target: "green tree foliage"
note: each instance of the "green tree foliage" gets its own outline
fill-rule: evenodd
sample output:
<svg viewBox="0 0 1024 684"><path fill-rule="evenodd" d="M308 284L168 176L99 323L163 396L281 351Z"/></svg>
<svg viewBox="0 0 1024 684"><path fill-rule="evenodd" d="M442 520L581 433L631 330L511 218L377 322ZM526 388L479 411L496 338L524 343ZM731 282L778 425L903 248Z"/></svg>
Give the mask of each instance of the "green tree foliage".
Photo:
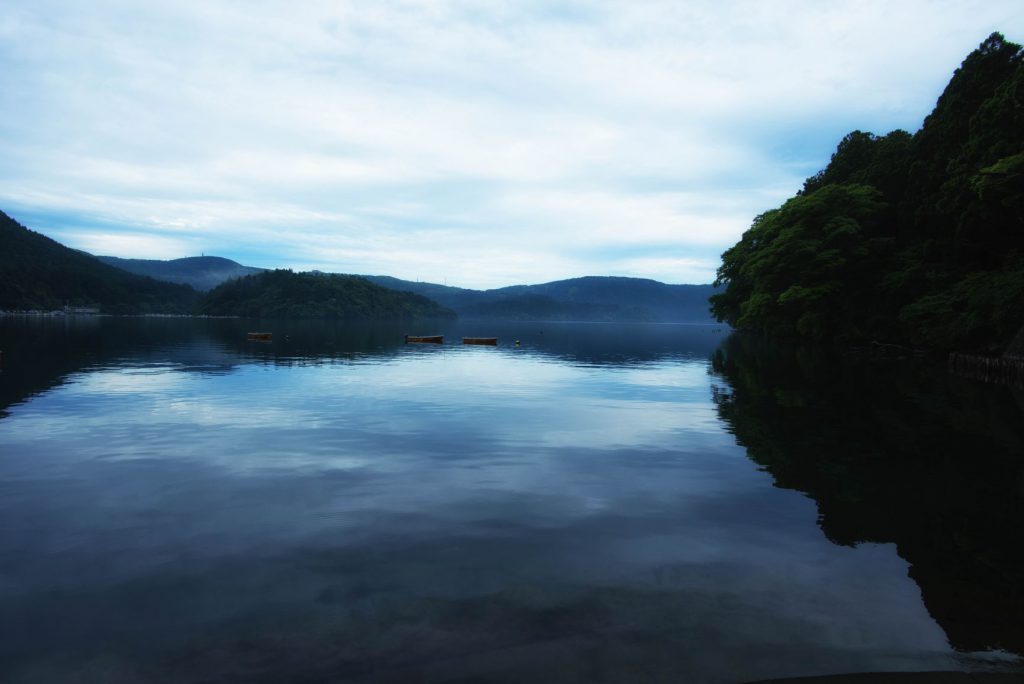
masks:
<svg viewBox="0 0 1024 684"><path fill-rule="evenodd" d="M738 244L725 252L718 274L719 281L728 285L725 291L711 298L713 311L717 317L739 327L771 331L782 330L815 339L841 336L846 328L855 324L856 312L863 304L855 283L866 277L869 236L877 230L876 223L883 206L877 190L870 186L857 184L829 184L816 191L790 199L782 207L759 215Z"/></svg>
<svg viewBox="0 0 1024 684"><path fill-rule="evenodd" d="M962 63L917 134L896 131L881 137L855 130L842 140L827 167L806 181L802 190L781 207L758 216L740 242L725 252L716 283L726 288L710 299L714 316L734 326L814 340L853 341L874 339L934 348L999 351L1024 322L1024 51L995 33Z"/></svg>
<svg viewBox="0 0 1024 684"><path fill-rule="evenodd" d="M232 315L261 318L355 319L394 320L433 317L454 317L453 312L420 295L388 289L357 276L309 273L294 273L289 270L275 270L248 276L223 283L211 291L198 306L198 313L210 315Z"/></svg>
<svg viewBox="0 0 1024 684"><path fill-rule="evenodd" d="M189 286L170 284L131 274L103 263L88 254L67 248L53 240L26 228L4 213L0 211L0 310L48 310L59 309L66 305L98 308L105 313L129 314L146 313L188 313L199 295Z"/></svg>
<svg viewBox="0 0 1024 684"><path fill-rule="evenodd" d="M883 137L859 131L851 132L841 141L828 166L823 170L807 180L799 194L804 195L809 194L829 184L848 183L868 184L878 188L887 202L896 201L905 189L909 148L913 138L907 131L896 130Z"/></svg>

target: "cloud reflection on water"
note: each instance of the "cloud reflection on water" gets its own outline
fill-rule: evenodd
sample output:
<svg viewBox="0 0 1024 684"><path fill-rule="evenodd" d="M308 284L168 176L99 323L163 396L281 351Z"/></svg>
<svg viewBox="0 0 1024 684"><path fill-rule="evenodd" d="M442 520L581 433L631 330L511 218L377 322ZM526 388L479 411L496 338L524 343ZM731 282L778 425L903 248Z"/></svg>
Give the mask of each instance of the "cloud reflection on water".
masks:
<svg viewBox="0 0 1024 684"><path fill-rule="evenodd" d="M131 364L71 375L69 382L12 407L0 426L0 669L12 681L70 681L74 674L144 682L267 681L291 678L396 681L480 676L488 681L623 681L629 674L713 682L846 670L949 668L955 658L892 545L834 546L818 531L813 501L774 487L715 417L707 358L691 351L618 365L581 363L578 350L559 357L560 348L415 350L402 347L348 356L275 361L268 346L238 354L228 374L180 371L190 365L187 338L160 352L142 343ZM154 355L178 360L139 371L136 361Z"/></svg>

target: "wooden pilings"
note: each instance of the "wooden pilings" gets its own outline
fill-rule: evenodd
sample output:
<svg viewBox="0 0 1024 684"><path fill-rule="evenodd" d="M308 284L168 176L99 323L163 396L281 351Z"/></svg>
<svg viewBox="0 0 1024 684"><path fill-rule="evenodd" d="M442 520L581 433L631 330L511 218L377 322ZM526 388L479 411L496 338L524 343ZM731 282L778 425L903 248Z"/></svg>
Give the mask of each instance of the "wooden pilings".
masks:
<svg viewBox="0 0 1024 684"><path fill-rule="evenodd" d="M971 354L953 353L949 355L949 367L952 372L961 376L988 382L997 382L1020 387L1024 387L1024 358L1018 357L989 357Z"/></svg>

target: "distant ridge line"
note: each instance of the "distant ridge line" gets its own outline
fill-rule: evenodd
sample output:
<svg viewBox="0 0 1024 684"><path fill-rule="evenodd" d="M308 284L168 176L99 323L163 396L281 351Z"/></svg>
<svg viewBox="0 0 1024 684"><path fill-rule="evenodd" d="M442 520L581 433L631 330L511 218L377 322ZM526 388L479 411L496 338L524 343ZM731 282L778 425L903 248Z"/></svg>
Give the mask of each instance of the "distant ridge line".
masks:
<svg viewBox="0 0 1024 684"><path fill-rule="evenodd" d="M412 281L384 275L352 274L389 289L425 296L458 313L460 317L523 320L553 320L714 323L708 311L707 298L717 291L711 284L667 284L652 279L623 276L584 276L529 285L517 285L481 290L422 281ZM127 259L99 255L99 260L127 271L165 281L189 285L200 291L208 291L228 280L262 272L268 269L245 266L227 258L207 255L169 260Z"/></svg>

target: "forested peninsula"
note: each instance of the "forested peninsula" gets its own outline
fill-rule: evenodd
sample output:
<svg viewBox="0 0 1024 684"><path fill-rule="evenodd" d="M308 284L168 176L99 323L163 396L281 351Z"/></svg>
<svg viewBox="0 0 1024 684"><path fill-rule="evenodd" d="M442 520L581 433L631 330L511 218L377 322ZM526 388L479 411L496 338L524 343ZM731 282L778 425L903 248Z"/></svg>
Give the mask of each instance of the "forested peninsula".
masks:
<svg viewBox="0 0 1024 684"><path fill-rule="evenodd" d="M881 136L856 130L843 138L827 167L807 180L799 192L780 207L759 215L738 243L726 251L715 282L725 289L709 299L715 317L737 328L808 341L858 344L875 341L935 350L957 350L996 354L1004 351L1024 324L1024 55L1021 48L995 32L964 60L916 134L897 130Z"/></svg>

